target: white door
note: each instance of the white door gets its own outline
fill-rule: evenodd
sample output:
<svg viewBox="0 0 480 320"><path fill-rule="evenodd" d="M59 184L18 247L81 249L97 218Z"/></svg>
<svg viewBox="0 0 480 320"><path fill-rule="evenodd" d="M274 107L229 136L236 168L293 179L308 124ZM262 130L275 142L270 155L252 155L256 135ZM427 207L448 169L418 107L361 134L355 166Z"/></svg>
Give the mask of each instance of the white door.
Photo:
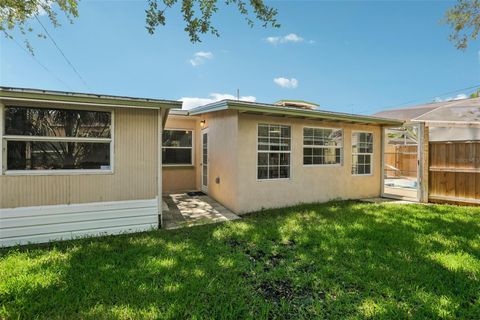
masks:
<svg viewBox="0 0 480 320"><path fill-rule="evenodd" d="M202 161L201 165L202 169L202 181L201 185L202 189L203 192L208 193L208 129L203 129L202 132L202 158L201 156Z"/></svg>

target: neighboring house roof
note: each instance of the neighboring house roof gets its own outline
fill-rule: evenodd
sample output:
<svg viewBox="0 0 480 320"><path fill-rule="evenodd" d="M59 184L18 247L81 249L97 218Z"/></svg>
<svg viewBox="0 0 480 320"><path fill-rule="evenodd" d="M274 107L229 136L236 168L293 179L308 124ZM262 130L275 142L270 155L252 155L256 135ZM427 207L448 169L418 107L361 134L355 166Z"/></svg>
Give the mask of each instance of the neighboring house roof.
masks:
<svg viewBox="0 0 480 320"><path fill-rule="evenodd" d="M224 110L232 109L250 113L268 115L279 115L293 117L339 121L353 123L383 125L401 125L403 121L388 119L372 116L368 116L344 113L319 110L318 109L314 110L295 107L286 107L273 104L258 103L233 100L224 100L194 108L189 111L189 115L195 115Z"/></svg>
<svg viewBox="0 0 480 320"><path fill-rule="evenodd" d="M19 88L5 87L0 87L0 99L11 100L27 100L45 102L51 101L58 102L72 102L80 104L92 104L109 106L126 107L152 108L156 109L161 108L181 108L183 102L179 101L141 98L98 94L82 93L59 91Z"/></svg>
<svg viewBox="0 0 480 320"><path fill-rule="evenodd" d="M374 114L374 116L378 116L412 122L423 122L428 124L429 128L429 139L431 142L440 141L467 141L480 140L480 98L472 98L466 99L440 102L384 111Z"/></svg>
<svg viewBox="0 0 480 320"><path fill-rule="evenodd" d="M450 122L480 122L480 98L472 98L470 99L466 99L440 102L436 103L432 103L410 107L388 110L383 111L373 114L376 116L387 118L410 121L435 122L449 121Z"/></svg>
<svg viewBox="0 0 480 320"><path fill-rule="evenodd" d="M434 105L428 106L422 106L406 108L398 109L387 110L376 113L373 115L380 117L401 120L410 120L415 118L439 107Z"/></svg>

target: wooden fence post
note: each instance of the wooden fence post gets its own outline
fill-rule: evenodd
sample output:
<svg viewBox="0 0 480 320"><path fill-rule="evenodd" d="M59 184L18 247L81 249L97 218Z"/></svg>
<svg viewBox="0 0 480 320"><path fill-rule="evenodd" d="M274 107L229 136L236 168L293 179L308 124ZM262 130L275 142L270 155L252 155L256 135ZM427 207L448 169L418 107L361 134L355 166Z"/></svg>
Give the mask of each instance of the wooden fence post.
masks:
<svg viewBox="0 0 480 320"><path fill-rule="evenodd" d="M421 192L420 197L420 202L425 203L429 203L429 142L429 127L424 123L420 123L421 142L420 165Z"/></svg>

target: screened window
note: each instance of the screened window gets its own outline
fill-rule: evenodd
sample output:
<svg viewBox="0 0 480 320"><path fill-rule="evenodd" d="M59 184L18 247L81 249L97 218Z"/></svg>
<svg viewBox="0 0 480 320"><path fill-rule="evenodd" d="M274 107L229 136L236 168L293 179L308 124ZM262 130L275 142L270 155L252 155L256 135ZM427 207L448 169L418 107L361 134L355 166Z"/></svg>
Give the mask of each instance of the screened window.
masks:
<svg viewBox="0 0 480 320"><path fill-rule="evenodd" d="M6 171L17 171L64 170L111 170L112 116L111 112L21 107L6 107L4 112L4 134L3 139L6 145Z"/></svg>
<svg viewBox="0 0 480 320"><path fill-rule="evenodd" d="M373 148L373 134L366 132L354 132L352 135L352 174L357 175L367 175L372 174Z"/></svg>
<svg viewBox="0 0 480 320"><path fill-rule="evenodd" d="M290 178L291 137L291 126L266 124L258 124L258 149L257 155L258 159L257 174L257 179L261 180L270 179L283 179Z"/></svg>
<svg viewBox="0 0 480 320"><path fill-rule="evenodd" d="M171 129L169 130L163 130L162 164L169 165L193 165L193 131L189 130L183 130Z"/></svg>
<svg viewBox="0 0 480 320"><path fill-rule="evenodd" d="M343 146L343 129L323 128L303 128L303 165L324 165L341 164L342 160Z"/></svg>
<svg viewBox="0 0 480 320"><path fill-rule="evenodd" d="M5 135L32 136L57 137L90 138L111 138L111 112L90 111L61 109L32 108L22 107L5 107Z"/></svg>

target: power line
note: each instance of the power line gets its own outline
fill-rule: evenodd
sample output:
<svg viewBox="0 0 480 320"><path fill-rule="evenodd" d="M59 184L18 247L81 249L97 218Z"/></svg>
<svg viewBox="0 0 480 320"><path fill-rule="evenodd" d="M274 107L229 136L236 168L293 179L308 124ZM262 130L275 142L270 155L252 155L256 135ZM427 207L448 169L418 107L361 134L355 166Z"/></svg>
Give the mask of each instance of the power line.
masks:
<svg viewBox="0 0 480 320"><path fill-rule="evenodd" d="M29 56L38 64L49 74L66 87L71 91L73 91L71 87L65 82L60 78L52 72L43 64L30 52L19 43L15 38L11 38L17 45L18 46Z"/></svg>
<svg viewBox="0 0 480 320"><path fill-rule="evenodd" d="M90 90L89 86L71 62L67 57L47 30L40 20L36 14L35 17L38 22L41 26L49 38L60 53L64 58L65 60L69 65L75 73L85 86L86 88Z"/></svg>
<svg viewBox="0 0 480 320"><path fill-rule="evenodd" d="M408 104L409 104L422 100L430 99L432 98L439 97L460 92L463 91L478 88L480 88L480 84L479 84L465 88L460 89L439 94L423 98L420 98L412 100L399 104L391 105L387 107L381 108L382 110L389 109L402 106Z"/></svg>

